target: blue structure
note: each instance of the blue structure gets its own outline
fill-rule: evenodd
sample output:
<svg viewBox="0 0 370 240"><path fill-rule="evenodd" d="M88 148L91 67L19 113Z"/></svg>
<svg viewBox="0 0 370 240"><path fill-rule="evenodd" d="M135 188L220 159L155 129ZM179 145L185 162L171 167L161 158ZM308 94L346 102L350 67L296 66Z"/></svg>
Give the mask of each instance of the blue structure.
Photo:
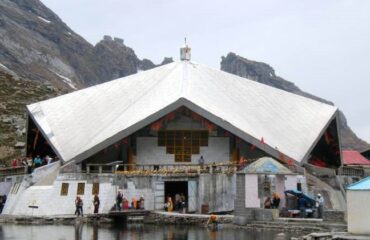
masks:
<svg viewBox="0 0 370 240"><path fill-rule="evenodd" d="M370 190L370 177L366 177L368 178L365 178L355 183L351 184L348 187L347 185L347 190Z"/></svg>

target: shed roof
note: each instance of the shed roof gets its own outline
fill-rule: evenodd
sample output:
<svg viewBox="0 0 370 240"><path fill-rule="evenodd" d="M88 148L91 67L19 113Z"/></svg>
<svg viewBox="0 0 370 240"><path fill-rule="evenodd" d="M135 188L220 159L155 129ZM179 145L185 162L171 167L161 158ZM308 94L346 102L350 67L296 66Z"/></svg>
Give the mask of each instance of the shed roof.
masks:
<svg viewBox="0 0 370 240"><path fill-rule="evenodd" d="M342 152L343 160L343 164L346 165L370 165L370 161L357 151L351 150L343 150Z"/></svg>
<svg viewBox="0 0 370 240"><path fill-rule="evenodd" d="M240 173L253 174L274 174L289 175L294 174L293 172L274 159L270 157L262 157L249 165L239 172Z"/></svg>
<svg viewBox="0 0 370 240"><path fill-rule="evenodd" d="M215 69L189 61L182 61L172 63L159 67L47 100L32 104L27 106L29 114L59 157L65 161L74 160L81 161L154 121L181 106L187 107L218 125L260 148L278 159L280 152L299 162L303 160L312 148L336 114L337 108L320 102ZM265 144L259 141L263 136Z"/></svg>
<svg viewBox="0 0 370 240"><path fill-rule="evenodd" d="M357 182L352 184L347 187L347 190L370 190L370 177L366 177L368 178L365 178Z"/></svg>

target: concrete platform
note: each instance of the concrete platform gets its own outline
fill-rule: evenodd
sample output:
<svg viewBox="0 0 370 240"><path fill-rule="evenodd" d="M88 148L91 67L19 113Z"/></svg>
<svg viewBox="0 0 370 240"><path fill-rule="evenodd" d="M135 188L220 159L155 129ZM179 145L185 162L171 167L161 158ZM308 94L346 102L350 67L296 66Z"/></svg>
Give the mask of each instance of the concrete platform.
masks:
<svg viewBox="0 0 370 240"><path fill-rule="evenodd" d="M110 211L108 214L104 214L108 217L114 217L112 218L123 217L140 216L145 216L149 214L150 214L151 211L147 210L132 209L127 209L129 210L114 211Z"/></svg>

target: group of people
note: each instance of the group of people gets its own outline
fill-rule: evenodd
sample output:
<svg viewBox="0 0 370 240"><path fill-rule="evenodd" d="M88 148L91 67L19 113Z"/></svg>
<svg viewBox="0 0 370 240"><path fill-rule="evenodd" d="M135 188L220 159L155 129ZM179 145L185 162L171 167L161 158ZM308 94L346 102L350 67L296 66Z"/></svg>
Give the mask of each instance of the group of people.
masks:
<svg viewBox="0 0 370 240"><path fill-rule="evenodd" d="M312 209L315 208L317 212L317 216L318 218L322 218L323 217L324 205L324 199L323 197L320 193L316 195L315 202L315 206L311 206L312 204L311 202L309 203L306 198L302 194L297 196L297 208L299 211L299 216L303 218L307 216L307 210L308 208ZM280 204L280 198L278 194L273 192L272 197L267 197L264 202L264 208L269 209L278 209Z"/></svg>
<svg viewBox="0 0 370 240"><path fill-rule="evenodd" d="M37 156L33 158L31 157L17 158L11 160L10 165L13 167L17 167L22 166L27 167L28 174L29 173L31 173L34 168L38 168L38 167L50 164L54 159L48 155L47 155L44 157L40 157L40 155L35 155Z"/></svg>
<svg viewBox="0 0 370 240"><path fill-rule="evenodd" d="M176 211L184 213L186 212L186 198L184 194L182 193L180 194L175 194L175 202L173 202L172 197L168 196L166 202L164 206L165 211L172 212L172 211Z"/></svg>
<svg viewBox="0 0 370 240"><path fill-rule="evenodd" d="M269 209L278 209L280 204L280 198L278 194L273 192L272 197L267 197L264 203L264 208Z"/></svg>
<svg viewBox="0 0 370 240"><path fill-rule="evenodd" d="M80 215L83 216L83 201L80 196L77 196L75 200L75 205L76 209L75 211L75 215L80 216ZM99 212L100 200L98 195L96 194L95 193L93 200L94 212L92 213L97 214Z"/></svg>
<svg viewBox="0 0 370 240"><path fill-rule="evenodd" d="M144 197L142 196L138 199L135 197L134 196L131 200L131 204L128 199L129 198L124 197L121 191L120 190L117 194L116 199L115 209L119 211L121 211L121 209L125 210L130 209L145 209L144 201Z"/></svg>

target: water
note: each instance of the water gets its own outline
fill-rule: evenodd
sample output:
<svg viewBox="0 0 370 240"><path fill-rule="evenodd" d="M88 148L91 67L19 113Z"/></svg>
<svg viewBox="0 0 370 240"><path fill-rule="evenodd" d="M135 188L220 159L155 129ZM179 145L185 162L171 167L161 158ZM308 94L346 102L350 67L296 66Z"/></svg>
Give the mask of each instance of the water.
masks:
<svg viewBox="0 0 370 240"><path fill-rule="evenodd" d="M0 240L50 240L119 240L123 239L128 240L194 240L202 239L221 240L243 239L248 240L262 239L260 240L281 240L290 239L290 235L281 232L263 231L254 231L241 229L237 229L225 227L217 231L210 231L203 227L187 226L160 226L154 225L132 224L121 226L94 225L88 224L64 225L26 225L2 224L0 227Z"/></svg>

